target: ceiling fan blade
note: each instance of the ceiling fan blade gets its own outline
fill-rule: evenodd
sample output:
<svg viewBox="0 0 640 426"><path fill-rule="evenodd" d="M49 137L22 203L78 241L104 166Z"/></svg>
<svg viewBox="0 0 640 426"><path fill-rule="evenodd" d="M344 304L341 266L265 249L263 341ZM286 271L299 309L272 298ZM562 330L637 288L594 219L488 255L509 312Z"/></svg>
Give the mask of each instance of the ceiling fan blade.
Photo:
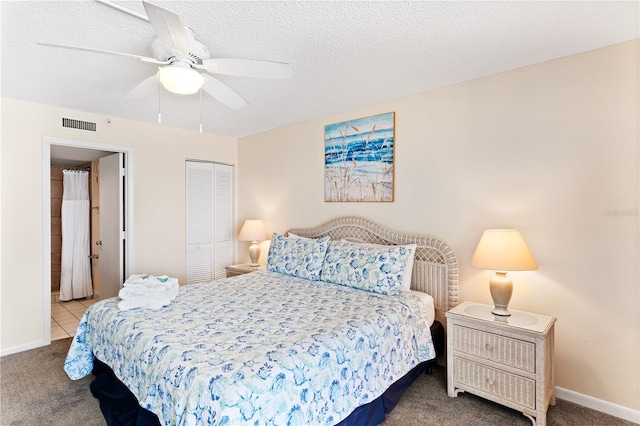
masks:
<svg viewBox="0 0 640 426"><path fill-rule="evenodd" d="M231 88L214 77L202 74L204 81L203 90L218 101L231 108L236 110L244 107L248 105L247 101Z"/></svg>
<svg viewBox="0 0 640 426"><path fill-rule="evenodd" d="M98 49L76 46L56 44L55 43L43 42L38 41L37 44L42 46L62 48L76 50L99 53L123 56L134 58L138 59L144 62L152 63L156 64L165 65L169 63L168 61L160 61L154 58L131 54L119 52Z"/></svg>
<svg viewBox="0 0 640 426"><path fill-rule="evenodd" d="M167 50L175 54L178 59L183 59L189 56L189 42L187 33L178 15L168 10L144 1L143 5L150 23Z"/></svg>
<svg viewBox="0 0 640 426"><path fill-rule="evenodd" d="M143 15L131 10L124 7L110 0L95 0L98 2L103 4L121 11L130 15L138 18L148 22L150 20L145 16Z"/></svg>
<svg viewBox="0 0 640 426"><path fill-rule="evenodd" d="M158 80L155 74L150 77L144 80L131 90L124 98L131 99L139 99L147 96L158 91L160 83Z"/></svg>
<svg viewBox="0 0 640 426"><path fill-rule="evenodd" d="M203 68L212 73L236 76L247 77L283 79L291 78L292 72L290 65L286 63L274 62L257 60L239 59L209 59L203 61ZM200 66L195 67L200 68Z"/></svg>

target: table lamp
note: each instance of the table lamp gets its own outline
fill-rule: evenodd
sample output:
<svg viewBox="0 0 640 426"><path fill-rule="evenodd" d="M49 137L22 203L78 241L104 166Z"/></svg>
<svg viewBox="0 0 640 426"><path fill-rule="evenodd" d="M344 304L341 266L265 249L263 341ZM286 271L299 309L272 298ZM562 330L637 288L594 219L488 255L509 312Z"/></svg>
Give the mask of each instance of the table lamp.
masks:
<svg viewBox="0 0 640 426"><path fill-rule="evenodd" d="M507 271L537 270L537 264L519 232L514 229L487 229L482 235L471 261L471 266L483 269L494 270L496 275L490 280L490 291L494 304L493 314L501 316L511 316L507 308L512 294L513 285L511 279L507 277Z"/></svg>
<svg viewBox="0 0 640 426"><path fill-rule="evenodd" d="M249 249L249 254L251 262L251 266L259 266L260 248L258 241L262 241L267 239L268 235L262 220L245 220L245 221L238 235L238 239L241 241L251 241Z"/></svg>

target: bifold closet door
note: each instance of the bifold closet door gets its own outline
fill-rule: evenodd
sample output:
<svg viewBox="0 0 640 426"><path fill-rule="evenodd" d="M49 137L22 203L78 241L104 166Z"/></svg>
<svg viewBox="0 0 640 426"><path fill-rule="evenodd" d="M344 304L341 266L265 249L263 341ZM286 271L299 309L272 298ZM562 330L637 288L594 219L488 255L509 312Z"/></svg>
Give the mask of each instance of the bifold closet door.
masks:
<svg viewBox="0 0 640 426"><path fill-rule="evenodd" d="M186 263L187 269L186 274L187 284L206 282L225 277L225 267L233 263L232 209L233 205L233 167L228 165L213 163L186 161L186 168Z"/></svg>

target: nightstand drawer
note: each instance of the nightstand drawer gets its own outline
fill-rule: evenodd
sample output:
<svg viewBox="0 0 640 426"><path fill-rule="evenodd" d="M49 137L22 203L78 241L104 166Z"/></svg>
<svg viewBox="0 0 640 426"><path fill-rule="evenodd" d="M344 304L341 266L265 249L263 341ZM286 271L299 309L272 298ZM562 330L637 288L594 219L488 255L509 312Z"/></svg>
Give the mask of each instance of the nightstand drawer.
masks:
<svg viewBox="0 0 640 426"><path fill-rule="evenodd" d="M453 334L453 346L455 350L480 357L489 360L523 370L529 372L535 372L535 346L533 343L502 336L479 330L458 325L454 325L455 331Z"/></svg>
<svg viewBox="0 0 640 426"><path fill-rule="evenodd" d="M520 405L536 410L536 393L535 380L533 380L503 371L495 369L461 358L454 356L453 377L456 382L468 386L477 390Z"/></svg>

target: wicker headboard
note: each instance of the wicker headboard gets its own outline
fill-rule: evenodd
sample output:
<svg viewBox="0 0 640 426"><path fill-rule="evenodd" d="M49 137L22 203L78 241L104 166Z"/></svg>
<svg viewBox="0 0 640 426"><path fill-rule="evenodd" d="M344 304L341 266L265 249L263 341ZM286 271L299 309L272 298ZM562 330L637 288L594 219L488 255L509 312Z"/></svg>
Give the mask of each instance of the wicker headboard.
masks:
<svg viewBox="0 0 640 426"><path fill-rule="evenodd" d="M431 237L398 233L367 219L356 217L342 217L313 228L295 228L288 231L299 236L313 238L328 236L335 241L343 239L356 242L363 242L387 245L404 244L417 244L413 269L411 289L427 293L434 298L436 310L436 320L446 325L444 313L458 304L458 264L455 255L450 247L444 241Z"/></svg>

